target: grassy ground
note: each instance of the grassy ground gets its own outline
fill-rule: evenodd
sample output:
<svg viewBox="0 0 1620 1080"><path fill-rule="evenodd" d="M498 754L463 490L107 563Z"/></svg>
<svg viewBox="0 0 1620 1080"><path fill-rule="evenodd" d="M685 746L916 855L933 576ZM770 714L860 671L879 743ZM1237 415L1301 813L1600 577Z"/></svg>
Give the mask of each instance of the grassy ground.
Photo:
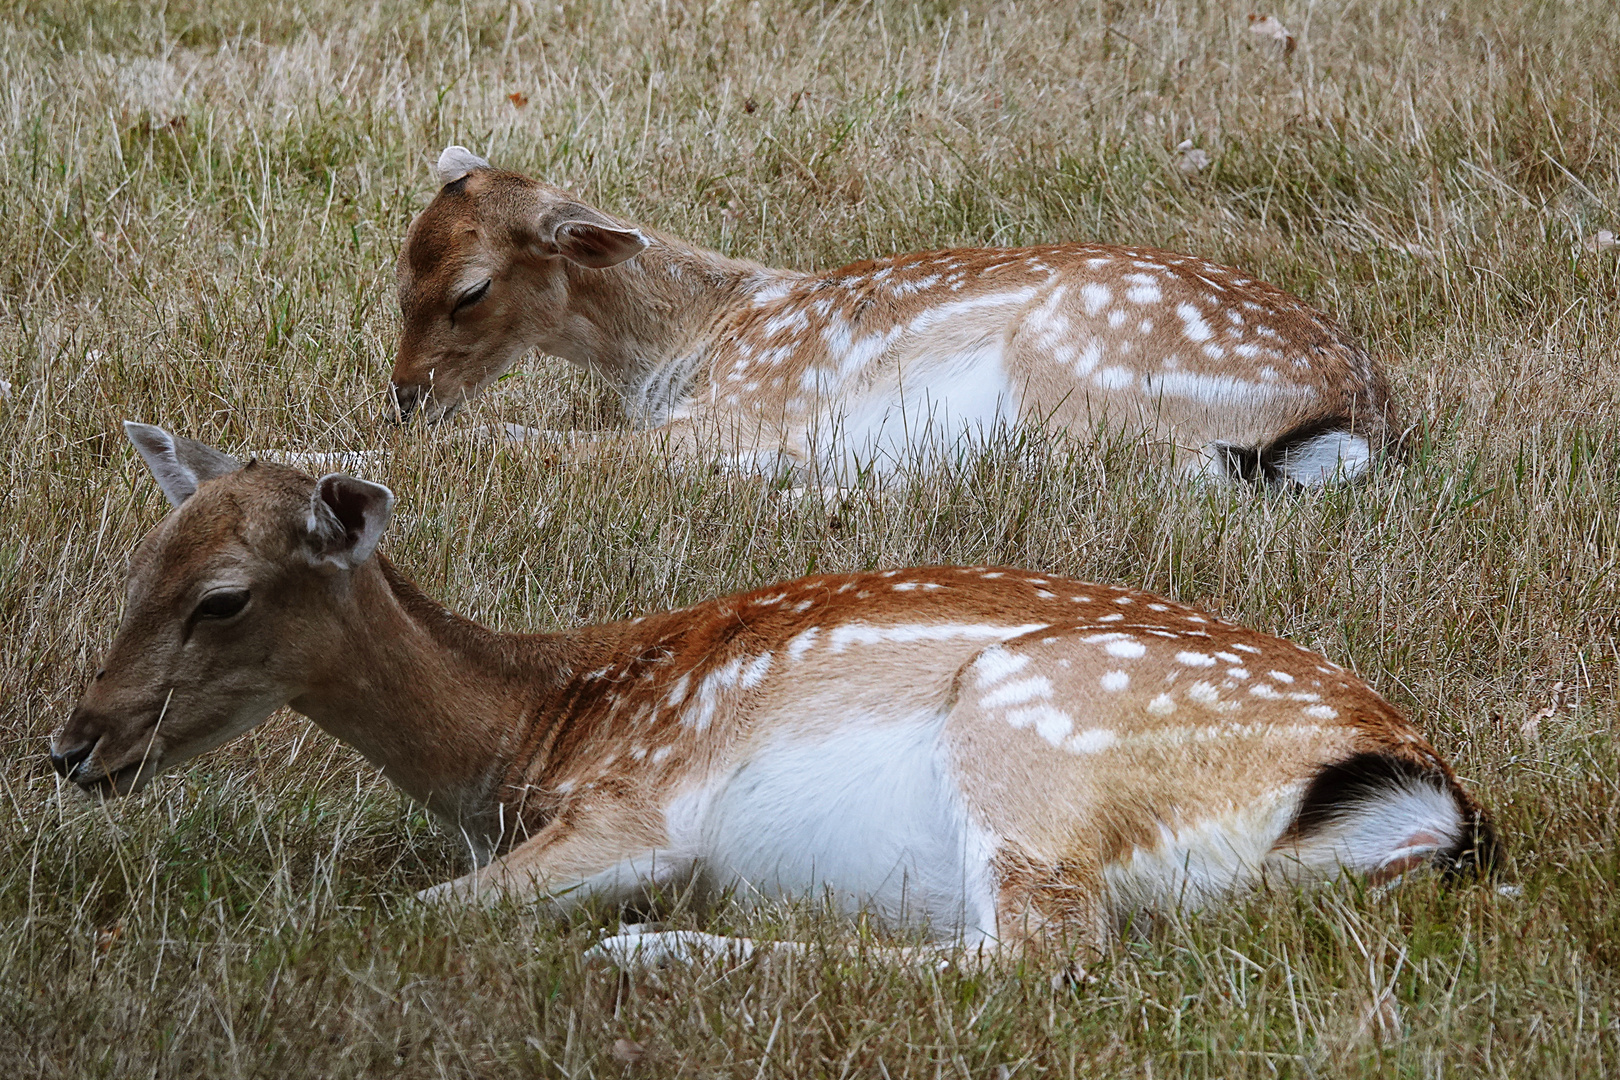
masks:
<svg viewBox="0 0 1620 1080"><path fill-rule="evenodd" d="M597 3L13 0L0 15L0 455L0 1076L944 1076L1599 1075L1620 1070L1620 752L1616 751L1620 536L1620 252L1588 241L1620 225L1620 11L1609 0L1280 3L1296 51L1252 33L1240 9L1208 2ZM1165 925L1118 948L1088 987L1054 990L1041 964L978 975L905 969L840 957L623 979L578 957L603 920L561 925L532 911L427 912L410 894L459 870L458 846L330 739L289 715L113 807L58 788L43 749L116 625L124 555L165 507L116 427L125 417L157 422L231 448L381 448L402 508L385 546L394 559L455 608L505 628L573 626L816 570L992 560L1152 588L1323 649L1410 711L1496 810L1512 856L1497 883L1257 895L1236 911ZM744 480L672 474L654 462L560 472L525 454L377 428L395 324L390 265L407 221L432 193L426 162L451 140L575 189L608 208L739 255L804 267L915 247L1086 239L1162 245L1241 265L1336 313L1390 364L1408 418L1423 425L1411 462L1359 489L1306 498L1189 489L1136 473L1128 447L1064 457L1015 446L881 499L791 503ZM608 428L616 403L558 363L535 358L465 420ZM718 927L827 939L841 930L806 911L718 916ZM1211 161L1190 176L1177 167L1187 139Z"/></svg>

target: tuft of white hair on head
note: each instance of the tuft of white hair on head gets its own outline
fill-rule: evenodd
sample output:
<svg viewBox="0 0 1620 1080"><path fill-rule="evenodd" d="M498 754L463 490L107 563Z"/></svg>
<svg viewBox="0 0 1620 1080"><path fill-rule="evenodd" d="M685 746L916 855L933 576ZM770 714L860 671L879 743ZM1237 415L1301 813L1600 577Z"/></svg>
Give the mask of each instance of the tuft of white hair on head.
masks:
<svg viewBox="0 0 1620 1080"><path fill-rule="evenodd" d="M445 185L457 181L476 169L489 168L491 163L461 145L450 145L440 155L434 168L440 185Z"/></svg>

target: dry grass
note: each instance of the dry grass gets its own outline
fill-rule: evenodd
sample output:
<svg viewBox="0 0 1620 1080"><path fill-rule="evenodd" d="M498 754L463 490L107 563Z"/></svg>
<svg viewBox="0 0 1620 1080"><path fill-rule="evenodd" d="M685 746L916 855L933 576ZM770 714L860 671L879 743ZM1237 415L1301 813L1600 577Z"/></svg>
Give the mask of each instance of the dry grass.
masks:
<svg viewBox="0 0 1620 1080"><path fill-rule="evenodd" d="M0 350L0 451L9 475L0 522L0 821L0 1073L6 1076L1011 1075L1599 1075L1620 1070L1620 756L1615 749L1620 538L1620 251L1586 251L1583 239L1620 221L1620 11L1609 0L1285 3L1273 10L1300 41L1290 61L1223 4L1187 3L597 3L14 0L0 17ZM578 959L601 920L562 926L532 911L425 912L410 893L457 871L458 848L337 744L287 716L113 808L58 790L42 751L115 625L124 554L162 512L161 497L116 432L125 416L161 423L230 447L382 447L402 508L387 549L438 597L498 626L539 628L613 617L815 570L984 559L1153 588L1324 649L1406 707L1497 810L1513 856L1496 884L1256 896L1239 911L1160 927L1119 948L1088 987L1054 992L1041 965L975 976L837 959L622 979ZM919 246L1095 239L1169 246L1240 264L1336 312L1390 362L1409 418L1424 425L1412 462L1357 490L1304 499L1188 489L1135 473L1128 447L1068 459L1015 445L883 499L793 504L744 480L673 474L655 462L557 472L535 457L376 428L394 328L390 264L408 218L431 194L425 160L450 140L563 183L613 209L737 254L804 267ZM468 419L611 427L615 403L581 378L537 359ZM808 911L717 924L822 938L839 931ZM1184 139L1213 162L1191 177L1174 167Z"/></svg>

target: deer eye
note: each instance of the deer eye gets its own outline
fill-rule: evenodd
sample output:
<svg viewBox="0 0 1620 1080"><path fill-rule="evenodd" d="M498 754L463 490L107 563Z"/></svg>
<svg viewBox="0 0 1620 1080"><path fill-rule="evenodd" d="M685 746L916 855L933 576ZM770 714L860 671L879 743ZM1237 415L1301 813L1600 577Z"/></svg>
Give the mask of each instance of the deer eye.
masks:
<svg viewBox="0 0 1620 1080"><path fill-rule="evenodd" d="M231 618L242 611L249 601L250 593L245 589L220 589L205 595L194 610L197 618L220 620Z"/></svg>
<svg viewBox="0 0 1620 1080"><path fill-rule="evenodd" d="M452 322L455 314L460 312L477 304L485 298L491 285L491 279L485 279L482 283L463 294L458 298L452 310Z"/></svg>

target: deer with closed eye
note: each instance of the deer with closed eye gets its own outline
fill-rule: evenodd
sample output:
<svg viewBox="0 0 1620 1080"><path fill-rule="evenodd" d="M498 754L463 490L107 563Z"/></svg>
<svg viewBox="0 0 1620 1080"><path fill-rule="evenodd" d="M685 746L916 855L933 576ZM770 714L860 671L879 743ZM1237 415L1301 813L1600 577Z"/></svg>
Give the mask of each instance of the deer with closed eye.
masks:
<svg viewBox="0 0 1620 1080"><path fill-rule="evenodd" d="M1497 849L1488 816L1421 734L1363 681L1313 651L1145 592L1012 568L939 566L807 577L610 624L531 634L495 633L444 610L376 550L395 504L388 488L338 473L316 478L279 464L238 460L157 427L127 424L129 435L173 506L132 557L124 617L99 672L50 743L56 772L93 794L123 796L289 706L352 747L474 844L479 865L431 893L444 901L513 895L569 909L588 900L643 905L660 895L757 900L811 895L990 955L1032 945L1101 950L1126 922L1229 900L1265 883L1312 884L1352 872L1377 883L1426 865L1452 871L1489 864ZM691 935L626 931L602 946L613 955L685 951Z"/></svg>
<svg viewBox="0 0 1620 1080"><path fill-rule="evenodd" d="M863 472L939 462L1011 425L1030 424L1083 439L1109 434L1131 438L1184 475L1313 487L1358 478L1395 443L1394 411L1383 369L1328 317L1268 283L1197 257L1146 248L1079 244L919 252L812 273L775 269L731 258L621 220L545 183L499 168L454 145L438 158L439 193L409 227L396 267L402 325L391 388L394 415L442 421L483 391L532 348L564 358L595 373L620 391L637 438L683 455L706 454L738 468L846 483Z"/></svg>

